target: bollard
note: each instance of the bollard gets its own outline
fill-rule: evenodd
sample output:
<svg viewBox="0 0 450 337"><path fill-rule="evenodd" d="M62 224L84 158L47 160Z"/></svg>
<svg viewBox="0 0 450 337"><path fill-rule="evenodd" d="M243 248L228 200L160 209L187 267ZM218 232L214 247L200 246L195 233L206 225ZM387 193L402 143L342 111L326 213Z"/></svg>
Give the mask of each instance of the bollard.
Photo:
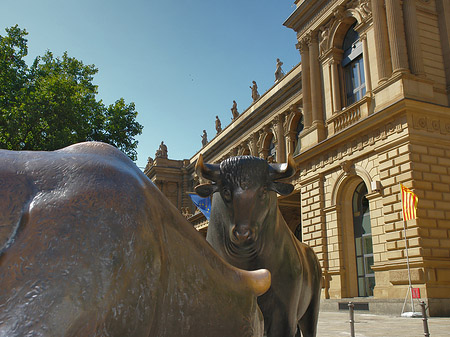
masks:
<svg viewBox="0 0 450 337"><path fill-rule="evenodd" d="M348 304L349 310L349 315L350 321L349 319L350 325L350 329L351 337L355 337L354 320L354 306L353 302L349 302Z"/></svg>
<svg viewBox="0 0 450 337"><path fill-rule="evenodd" d="M428 327L428 322L426 311L426 305L424 301L420 301L421 310L422 310L423 327L424 331L424 335L425 337L429 337L430 335Z"/></svg>

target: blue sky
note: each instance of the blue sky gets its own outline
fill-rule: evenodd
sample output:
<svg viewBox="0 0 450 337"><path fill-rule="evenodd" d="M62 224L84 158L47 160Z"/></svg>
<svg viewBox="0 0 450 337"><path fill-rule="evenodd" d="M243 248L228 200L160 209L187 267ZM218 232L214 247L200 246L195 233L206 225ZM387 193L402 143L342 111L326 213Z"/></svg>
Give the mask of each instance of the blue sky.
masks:
<svg viewBox="0 0 450 337"><path fill-rule="evenodd" d="M17 24L28 31L29 65L36 56L43 55L47 49L60 57L64 51L87 64L94 64L100 70L94 79L99 88L99 97L108 105L123 97L127 103L134 102L139 115L137 119L144 127L142 135L136 137L139 142L137 165L143 169L149 156L153 157L162 140L166 143L170 159L188 159L200 149L202 129L206 129L209 141L215 134L215 116L219 115L223 128L230 123L232 101L236 100L239 112L244 111L251 103L251 81L256 80L260 95L273 85L276 59L280 57L285 73L301 61L296 45L295 32L283 26L284 22L295 9L294 0L235 0L225 1L203 0L126 0L1 0L0 5L1 36L5 34L5 28Z"/></svg>

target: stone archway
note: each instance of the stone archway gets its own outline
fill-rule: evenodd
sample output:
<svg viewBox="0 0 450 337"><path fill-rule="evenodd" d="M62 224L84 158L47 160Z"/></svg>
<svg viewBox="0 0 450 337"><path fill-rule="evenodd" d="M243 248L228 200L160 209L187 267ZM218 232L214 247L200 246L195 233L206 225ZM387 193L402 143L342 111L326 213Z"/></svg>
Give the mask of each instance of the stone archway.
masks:
<svg viewBox="0 0 450 337"><path fill-rule="evenodd" d="M341 243L341 255L340 259L344 275L341 275L341 297L358 297L357 279L356 258L354 243L353 222L353 210L352 200L355 189L363 181L360 177L356 176L347 177L340 186L336 198L336 205L339 206L340 212L338 217L339 240Z"/></svg>
<svg viewBox="0 0 450 337"><path fill-rule="evenodd" d="M360 176L355 174L351 175L342 175L335 188L335 205L340 210L338 214L338 233L341 250L340 262L342 271L341 278L341 287L340 292L342 297L372 296L375 279L370 267L373 263L373 257L371 235L370 212L369 203L365 196L370 192L370 186L367 181Z"/></svg>
<svg viewBox="0 0 450 337"><path fill-rule="evenodd" d="M303 114L302 110L296 105L290 109L292 111L289 115L286 120L285 135L287 143L287 153L291 153L291 154L295 155L299 153L301 148L301 143L300 134L302 130L303 132L304 126L304 121Z"/></svg>

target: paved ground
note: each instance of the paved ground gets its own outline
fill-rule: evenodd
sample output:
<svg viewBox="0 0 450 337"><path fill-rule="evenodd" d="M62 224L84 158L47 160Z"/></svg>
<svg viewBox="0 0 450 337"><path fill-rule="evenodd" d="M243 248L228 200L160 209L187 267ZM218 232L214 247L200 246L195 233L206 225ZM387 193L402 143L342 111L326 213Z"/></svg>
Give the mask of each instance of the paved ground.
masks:
<svg viewBox="0 0 450 337"><path fill-rule="evenodd" d="M368 314L359 311L355 311L355 337L424 337L423 322L422 318L407 318L399 316L392 316ZM317 337L338 337L351 336L350 332L349 315L348 311L340 312L320 312ZM439 318L433 317L428 319L428 324L430 337L450 337L450 318Z"/></svg>

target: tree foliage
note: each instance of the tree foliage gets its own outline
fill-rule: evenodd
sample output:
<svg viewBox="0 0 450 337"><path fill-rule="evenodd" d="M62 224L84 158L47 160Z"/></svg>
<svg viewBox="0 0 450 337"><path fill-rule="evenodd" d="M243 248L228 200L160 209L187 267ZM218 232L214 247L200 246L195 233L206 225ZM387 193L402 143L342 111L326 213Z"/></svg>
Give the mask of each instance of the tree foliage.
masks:
<svg viewBox="0 0 450 337"><path fill-rule="evenodd" d="M24 59L27 54L27 32L16 26L6 29L7 34L0 37L0 148L15 150L55 150L82 141L102 141L114 145L125 153L133 160L137 159L137 142L134 137L142 133L142 126L136 120L137 114L134 103L126 104L123 98L108 106L96 98L97 86L93 84L93 79L98 70L94 65L86 65L65 53L60 57L55 57L49 50L42 56L36 58L29 68Z"/></svg>

